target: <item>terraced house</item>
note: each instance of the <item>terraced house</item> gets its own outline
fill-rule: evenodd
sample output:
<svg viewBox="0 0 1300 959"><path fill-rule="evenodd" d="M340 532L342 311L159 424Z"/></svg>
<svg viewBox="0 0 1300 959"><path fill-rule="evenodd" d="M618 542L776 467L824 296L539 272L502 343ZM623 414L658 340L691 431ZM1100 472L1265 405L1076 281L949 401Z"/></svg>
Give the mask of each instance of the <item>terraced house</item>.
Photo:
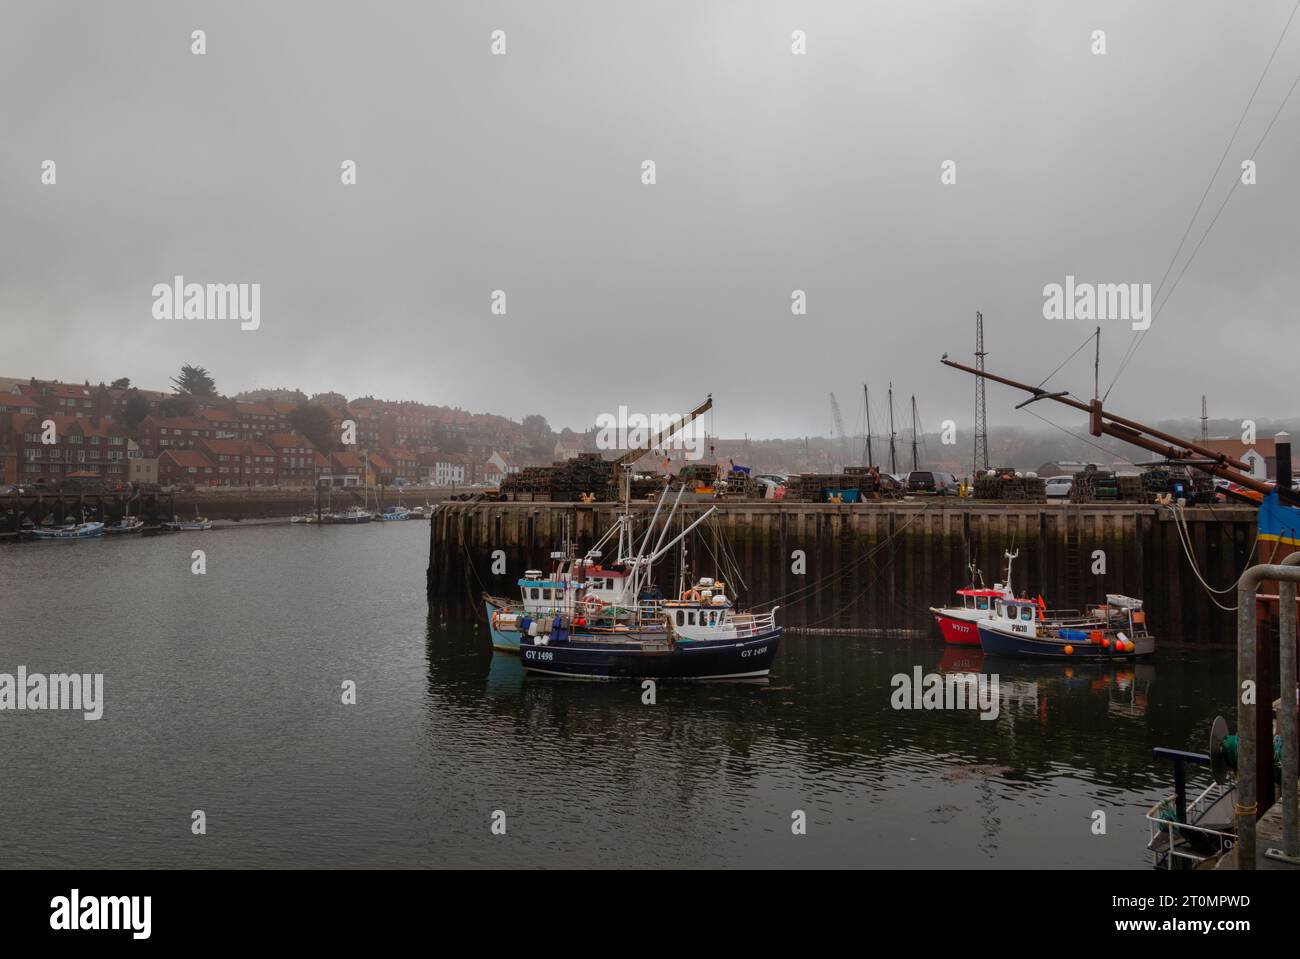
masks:
<svg viewBox="0 0 1300 959"><path fill-rule="evenodd" d="M54 482L74 473L92 474L111 484L127 482L127 429L111 419L96 416L82 417L51 415L28 416L20 427L19 478L24 483L39 479ZM47 421L51 421L54 427L52 444L43 442L46 432L42 426Z"/></svg>
<svg viewBox="0 0 1300 959"><path fill-rule="evenodd" d="M160 456L166 449L191 449L201 439L215 438L217 434L209 420L199 416L187 417L157 417L150 415L141 420L137 428L137 439L143 455L151 458Z"/></svg>
<svg viewBox="0 0 1300 959"><path fill-rule="evenodd" d="M216 439L201 439L196 448L205 454L215 468L216 486L274 486L277 481L277 458L275 450L262 440Z"/></svg>
<svg viewBox="0 0 1300 959"><path fill-rule="evenodd" d="M318 459L316 449L308 439L298 434L290 432L273 432L264 437L264 443L273 450L276 457L278 485L292 487L313 487L318 470Z"/></svg>

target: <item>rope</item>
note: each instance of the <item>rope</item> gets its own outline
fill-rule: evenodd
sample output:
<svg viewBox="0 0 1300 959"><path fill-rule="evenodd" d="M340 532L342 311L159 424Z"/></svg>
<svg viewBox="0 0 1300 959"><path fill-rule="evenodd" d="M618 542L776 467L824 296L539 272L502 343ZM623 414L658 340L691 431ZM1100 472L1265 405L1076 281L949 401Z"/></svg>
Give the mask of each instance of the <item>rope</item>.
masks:
<svg viewBox="0 0 1300 959"><path fill-rule="evenodd" d="M1210 594L1211 601L1223 611L1236 612L1239 605L1226 606L1219 602L1216 597L1236 590L1247 570L1253 565L1249 559L1243 571L1231 585L1222 589L1216 589L1210 586L1201 574L1192 555L1190 530L1186 527L1186 520L1182 512L1183 507L1171 504L1168 508L1173 516L1182 549L1195 576L1206 591ZM1275 557L1279 543L1275 543L1268 561L1270 564ZM1258 542L1258 530L1255 542L1251 547L1252 555Z"/></svg>
<svg viewBox="0 0 1300 959"><path fill-rule="evenodd" d="M1031 409L1026 408L1026 411L1048 425L1052 426L1079 441L1087 444L1112 457L1117 457L1129 465L1137 467L1135 463L1122 455L1101 445L1081 435L1076 433L1061 425L1044 417Z"/></svg>

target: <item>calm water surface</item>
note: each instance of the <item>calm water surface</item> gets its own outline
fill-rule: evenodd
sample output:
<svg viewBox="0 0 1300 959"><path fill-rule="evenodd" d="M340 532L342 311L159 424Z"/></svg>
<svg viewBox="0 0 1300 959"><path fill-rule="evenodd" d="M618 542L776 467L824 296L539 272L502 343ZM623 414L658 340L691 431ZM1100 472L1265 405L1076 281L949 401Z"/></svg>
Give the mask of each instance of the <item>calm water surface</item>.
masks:
<svg viewBox="0 0 1300 959"><path fill-rule="evenodd" d="M431 620L424 591L428 525L414 522L353 527L263 527L77 543L35 543L0 547L0 671L104 673L104 719L86 723L80 713L2 712L0 721L0 864L11 867L107 866L951 866L1145 867L1146 807L1169 790L1171 772L1149 758L1155 744L1202 749L1215 713L1231 713L1232 651L1161 650L1150 665L1116 668L981 662L980 653L947 649L940 641L787 636L768 685L660 685L657 706L642 705L638 684L589 684L525 677L516 658L491 653L480 623ZM987 722L973 712L894 711L889 679L919 666L928 671L983 669L1001 677L1000 716ZM191 574L191 550L206 550L207 575ZM791 812L806 811L808 835L791 835ZM191 835L191 813L206 812L207 835ZM340 703L345 679L357 683L357 705ZM493 811L506 813L507 835L491 835ZM1091 813L1107 812L1106 835L1093 835Z"/></svg>

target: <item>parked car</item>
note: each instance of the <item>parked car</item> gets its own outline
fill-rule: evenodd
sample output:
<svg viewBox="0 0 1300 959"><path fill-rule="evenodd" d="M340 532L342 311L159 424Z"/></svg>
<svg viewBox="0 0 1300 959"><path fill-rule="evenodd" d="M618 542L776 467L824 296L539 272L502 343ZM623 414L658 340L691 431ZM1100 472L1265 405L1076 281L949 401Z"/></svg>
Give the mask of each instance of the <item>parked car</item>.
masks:
<svg viewBox="0 0 1300 959"><path fill-rule="evenodd" d="M937 495L957 496L960 492L960 485L954 474L934 471L913 471L907 476L906 489L912 493L933 493Z"/></svg>
<svg viewBox="0 0 1300 959"><path fill-rule="evenodd" d="M1068 498L1071 493L1074 479L1070 476L1055 476L1048 478L1045 482L1045 491L1048 499L1061 498Z"/></svg>

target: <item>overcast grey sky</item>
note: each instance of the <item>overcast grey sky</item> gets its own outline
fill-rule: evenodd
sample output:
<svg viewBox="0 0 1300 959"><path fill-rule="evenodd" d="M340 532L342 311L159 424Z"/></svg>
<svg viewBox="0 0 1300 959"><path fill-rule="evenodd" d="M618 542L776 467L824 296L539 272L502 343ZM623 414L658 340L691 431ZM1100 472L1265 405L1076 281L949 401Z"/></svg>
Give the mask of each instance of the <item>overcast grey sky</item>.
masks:
<svg viewBox="0 0 1300 959"><path fill-rule="evenodd" d="M972 423L972 378L937 365L942 352L970 357L975 309L984 311L990 369L1037 382L1086 338L1093 323L1043 320L1043 285L1064 280L1158 284L1294 2L844 2L196 3L4 2L0 7L0 375L106 380L121 376L161 389L183 362L207 366L224 392L272 385L429 401L581 428L621 404L647 412L686 409L713 392L717 434L761 437L828 433L833 389L854 431L864 382L916 394L926 425ZM1216 417L1296 414L1300 92L1257 152L1258 184L1236 190L1109 402L1119 411L1151 419L1198 415L1202 391ZM261 283L261 329L245 333L231 320L154 320L151 287L179 273L195 283ZM1296 17L1182 253L1187 258L1300 70L1300 17ZM1008 389L989 386L991 424L1036 425ZM1131 338L1128 323L1103 322L1103 389ZM1091 392L1090 358L1080 356L1052 385ZM807 292L808 315L791 316L792 290ZM341 162L358 162L357 185L340 184ZM42 161L57 162L57 185L41 185ZM807 55L791 54L791 31L806 31ZM942 161L957 162L957 184L940 184ZM191 54L192 30L206 30L207 54ZM494 289L506 291L507 315L490 314ZM1106 30L1106 55L1090 52L1095 29ZM657 184L640 182L645 159L656 161ZM490 54L495 29L507 35L506 55Z"/></svg>

